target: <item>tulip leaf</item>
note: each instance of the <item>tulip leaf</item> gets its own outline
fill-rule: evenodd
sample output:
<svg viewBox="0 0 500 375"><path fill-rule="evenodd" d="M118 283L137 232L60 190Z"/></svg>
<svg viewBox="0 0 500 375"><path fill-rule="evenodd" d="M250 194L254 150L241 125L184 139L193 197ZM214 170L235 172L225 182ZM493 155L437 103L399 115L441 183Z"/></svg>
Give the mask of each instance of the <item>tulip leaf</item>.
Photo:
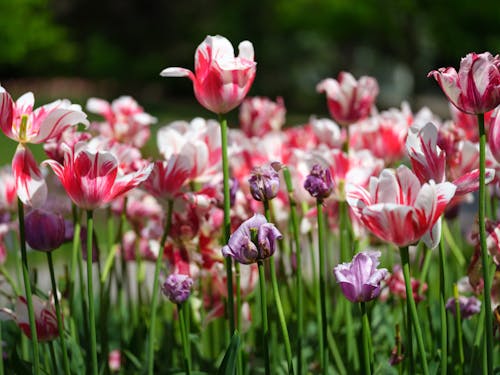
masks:
<svg viewBox="0 0 500 375"><path fill-rule="evenodd" d="M238 332L239 331L235 331L231 339L231 341L220 366L217 375L232 375L236 373L237 355L240 343L240 336Z"/></svg>

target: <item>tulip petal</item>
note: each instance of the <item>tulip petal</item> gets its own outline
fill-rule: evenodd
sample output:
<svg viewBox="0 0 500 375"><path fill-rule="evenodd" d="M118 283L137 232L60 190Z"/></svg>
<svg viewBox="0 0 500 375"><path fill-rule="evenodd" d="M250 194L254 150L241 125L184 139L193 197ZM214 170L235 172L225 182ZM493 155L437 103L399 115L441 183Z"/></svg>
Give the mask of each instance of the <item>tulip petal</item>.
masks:
<svg viewBox="0 0 500 375"><path fill-rule="evenodd" d="M479 177L480 173L479 169L474 169L474 170L464 175L453 181L453 184L456 185L456 190L455 195L463 195L479 190ZM485 173L485 184L489 184L494 179L495 175L495 170L490 168L486 168Z"/></svg>
<svg viewBox="0 0 500 375"><path fill-rule="evenodd" d="M184 68L176 67L170 67L161 71L160 75L163 77L187 77L191 79L192 81L196 81L196 79L193 73L189 70Z"/></svg>
<svg viewBox="0 0 500 375"><path fill-rule="evenodd" d="M12 125L14 113L14 103L9 93L3 89L0 85L0 128L4 134L8 137L12 139L17 140L17 138L12 131Z"/></svg>
<svg viewBox="0 0 500 375"><path fill-rule="evenodd" d="M19 144L12 161L12 169L16 182L17 195L21 201L25 204L36 208L40 207L45 203L47 195L47 188L45 180L30 150Z"/></svg>

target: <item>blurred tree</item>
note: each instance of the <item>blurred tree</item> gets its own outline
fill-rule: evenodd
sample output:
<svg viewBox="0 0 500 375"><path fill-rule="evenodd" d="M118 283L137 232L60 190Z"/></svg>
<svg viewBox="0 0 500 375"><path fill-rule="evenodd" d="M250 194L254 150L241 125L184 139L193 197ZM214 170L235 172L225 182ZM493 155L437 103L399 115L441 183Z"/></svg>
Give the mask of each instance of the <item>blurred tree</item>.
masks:
<svg viewBox="0 0 500 375"><path fill-rule="evenodd" d="M0 44L2 48L0 55L0 70L4 77L20 75L29 72L34 75L54 74L54 66L61 66L74 61L76 48L68 39L66 30L61 26L55 23L52 11L49 5L49 0L1 0L0 5Z"/></svg>

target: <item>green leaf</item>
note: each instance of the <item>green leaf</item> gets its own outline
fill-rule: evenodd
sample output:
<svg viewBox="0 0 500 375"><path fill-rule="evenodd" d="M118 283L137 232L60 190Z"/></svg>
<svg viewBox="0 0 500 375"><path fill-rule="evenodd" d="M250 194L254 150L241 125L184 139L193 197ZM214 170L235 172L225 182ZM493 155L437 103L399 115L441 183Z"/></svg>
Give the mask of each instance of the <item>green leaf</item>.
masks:
<svg viewBox="0 0 500 375"><path fill-rule="evenodd" d="M217 375L232 375L236 373L237 355L240 343L240 336L238 332L239 331L235 331L233 335L229 346L225 354L222 362L220 366Z"/></svg>

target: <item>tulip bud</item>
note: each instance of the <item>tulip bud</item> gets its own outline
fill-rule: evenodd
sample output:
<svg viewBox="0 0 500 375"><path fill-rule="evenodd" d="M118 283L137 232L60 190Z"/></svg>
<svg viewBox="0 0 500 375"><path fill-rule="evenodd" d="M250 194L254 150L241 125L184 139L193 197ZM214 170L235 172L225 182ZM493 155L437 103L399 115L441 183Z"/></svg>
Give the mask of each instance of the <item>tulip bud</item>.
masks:
<svg viewBox="0 0 500 375"><path fill-rule="evenodd" d="M267 201L273 199L277 194L279 190L280 184L279 174L277 172L277 168L279 171L280 164L271 163L273 164L254 168L251 173L251 177L249 178L250 190L253 198L258 201Z"/></svg>
<svg viewBox="0 0 500 375"><path fill-rule="evenodd" d="M481 303L478 299L473 296L469 297L459 296L458 301L461 315L462 319L467 319L480 312L481 308ZM446 309L450 311L452 315L456 316L456 304L455 299L452 297L448 299L446 305Z"/></svg>
<svg viewBox="0 0 500 375"><path fill-rule="evenodd" d="M34 209L27 214L24 221L26 230L25 238L30 247L36 250L45 251L51 251L58 248L65 241L65 222L62 215L38 209Z"/></svg>
<svg viewBox="0 0 500 375"><path fill-rule="evenodd" d="M321 166L317 164L312 167L310 174L306 178L304 183L304 187L311 195L313 197L319 200L322 200L328 197L333 191L334 185L329 169L321 167Z"/></svg>
<svg viewBox="0 0 500 375"><path fill-rule="evenodd" d="M181 274L170 274L162 285L162 291L167 298L173 303L180 304L186 301L189 297L191 293L191 288L193 284L193 279L187 275Z"/></svg>

